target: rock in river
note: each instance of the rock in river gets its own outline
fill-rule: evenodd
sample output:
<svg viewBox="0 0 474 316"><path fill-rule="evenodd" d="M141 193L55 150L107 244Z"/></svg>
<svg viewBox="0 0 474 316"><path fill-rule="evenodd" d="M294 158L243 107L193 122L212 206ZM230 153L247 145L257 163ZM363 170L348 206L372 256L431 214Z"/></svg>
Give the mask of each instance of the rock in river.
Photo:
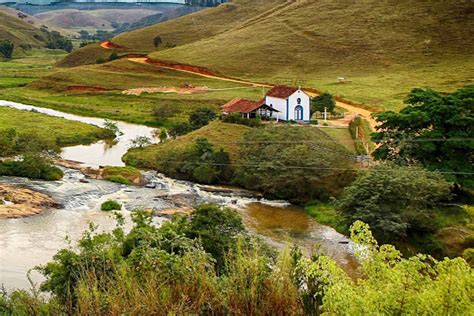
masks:
<svg viewBox="0 0 474 316"><path fill-rule="evenodd" d="M0 219L9 218L19 218L26 217L38 214L49 208L58 208L60 205L50 197L42 193L14 186L0 184L0 201L5 201L9 203L0 203Z"/></svg>

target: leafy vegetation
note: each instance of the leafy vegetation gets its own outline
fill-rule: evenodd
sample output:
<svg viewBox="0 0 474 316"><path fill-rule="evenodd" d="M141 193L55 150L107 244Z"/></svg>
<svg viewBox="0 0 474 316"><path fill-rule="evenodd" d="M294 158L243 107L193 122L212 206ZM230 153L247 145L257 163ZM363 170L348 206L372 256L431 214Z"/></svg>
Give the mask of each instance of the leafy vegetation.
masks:
<svg viewBox="0 0 474 316"><path fill-rule="evenodd" d="M6 59L11 59L13 55L14 45L11 41L7 40L1 40L0 38L0 54Z"/></svg>
<svg viewBox="0 0 474 316"><path fill-rule="evenodd" d="M122 209L122 205L118 202L114 200L109 200L101 204L101 209L102 211L106 211L121 210Z"/></svg>
<svg viewBox="0 0 474 316"><path fill-rule="evenodd" d="M106 166L102 171L102 177L106 180L127 185L139 184L142 178L140 170L132 167L116 167Z"/></svg>
<svg viewBox="0 0 474 316"><path fill-rule="evenodd" d="M142 212L134 213L134 226L128 235L120 226L111 233L98 233L93 230L84 234L77 247L59 251L52 262L38 269L45 277L40 290L50 292L51 296L46 298L35 292L18 291L0 296L0 312L7 314L23 313L52 314L159 314L165 313L184 314L240 314L251 315L274 314L374 314L382 312L388 314L433 314L441 312L448 314L466 314L473 308L471 288L474 281L472 271L468 264L460 258L438 261L424 254L404 259L392 245L378 246L366 224L357 221L351 228L352 239L361 250L357 254L361 263L362 278L355 280L350 278L328 257L321 255L308 258L297 249L283 251L277 255L262 242L248 236L239 217L234 211L204 204L188 216L178 216L159 227L153 225L150 214Z"/></svg>
<svg viewBox="0 0 474 316"><path fill-rule="evenodd" d="M235 173L234 182L246 188L261 191L270 196L291 200L295 202L304 203L314 199L328 200L332 196L337 196L342 188L348 184L353 178L353 156L342 146L326 134L318 129L289 126L276 126L263 129L252 129L246 134L239 151L239 158Z"/></svg>
<svg viewBox="0 0 474 316"><path fill-rule="evenodd" d="M430 225L430 210L449 200L450 196L450 184L446 182L442 176L416 167L401 167L386 165L380 165L372 168L360 176L350 186L345 189L344 193L336 203L336 208L344 216L345 222L349 225L357 220L361 220L369 224L372 228L377 240L391 243L407 237L410 233L434 230Z"/></svg>
<svg viewBox="0 0 474 316"><path fill-rule="evenodd" d="M336 103L331 94L327 92L325 92L311 100L311 113L319 112L323 113L327 110L327 113L333 113L336 107Z"/></svg>
<svg viewBox="0 0 474 316"><path fill-rule="evenodd" d="M63 176L62 170L52 165L48 159L44 158L38 154L26 154L19 160L10 160L0 161L0 176L12 176L25 177L31 179L36 179L50 181L60 180Z"/></svg>
<svg viewBox="0 0 474 316"><path fill-rule="evenodd" d="M443 172L449 181L455 182L470 188L474 188L473 176L474 170L474 158L472 154L474 150L474 132L473 128L474 122L474 86L467 86L452 93L444 95L431 89L414 89L408 96L406 102L408 106L397 113L389 111L375 115L376 120L380 123L373 137L374 142L380 145L374 152L374 158L381 160L389 160L401 165L421 164L428 169Z"/></svg>
<svg viewBox="0 0 474 316"><path fill-rule="evenodd" d="M157 170L173 177L185 179L207 184L216 183L228 183L232 176L232 171L229 154L221 148L216 150L212 144L205 138L198 138L193 145L184 151L176 152L168 152L166 156L157 158Z"/></svg>

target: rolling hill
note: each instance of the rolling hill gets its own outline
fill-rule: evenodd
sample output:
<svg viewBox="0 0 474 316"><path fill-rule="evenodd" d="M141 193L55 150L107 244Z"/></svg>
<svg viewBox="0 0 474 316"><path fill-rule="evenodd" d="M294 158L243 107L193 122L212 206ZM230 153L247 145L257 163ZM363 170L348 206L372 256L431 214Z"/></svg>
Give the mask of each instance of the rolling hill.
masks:
<svg viewBox="0 0 474 316"><path fill-rule="evenodd" d="M372 105L382 109L397 109L410 89L416 86L430 87L447 91L473 82L474 26L474 2L434 1L415 2L406 0L394 2L382 1L349 1L267 0L257 2L247 0L235 0L225 4L166 22L118 36L113 41L128 48L127 52L149 53L151 58L202 66L227 76L277 83L298 84L329 91L356 102ZM86 47L68 56L60 65L67 67L88 63L94 63L103 52L95 47ZM160 35L164 44L154 48L153 39ZM338 77L348 78L345 85L336 83Z"/></svg>
<svg viewBox="0 0 474 316"><path fill-rule="evenodd" d="M32 47L44 47L45 43L43 39L41 31L30 24L20 20L5 13L0 11L0 39L5 39L10 41L14 43L17 48L21 45L28 45Z"/></svg>

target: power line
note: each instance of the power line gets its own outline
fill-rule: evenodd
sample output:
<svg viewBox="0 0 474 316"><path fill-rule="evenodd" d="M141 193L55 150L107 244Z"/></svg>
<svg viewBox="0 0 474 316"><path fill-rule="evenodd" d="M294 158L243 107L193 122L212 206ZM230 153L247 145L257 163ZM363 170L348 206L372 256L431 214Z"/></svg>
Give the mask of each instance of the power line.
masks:
<svg viewBox="0 0 474 316"><path fill-rule="evenodd" d="M266 168L287 169L317 170L323 170L346 171L360 171L362 170L374 172L399 172L422 173L426 171L422 170L388 170L378 169L378 170L363 168L349 168L327 167L302 166L270 165L264 163L258 164L237 164L225 163L203 162L192 162L192 164L200 165L223 166L251 167L262 167ZM465 175L474 175L474 172L465 172L443 171L435 170L431 172L436 172L442 174ZM166 160L158 160L157 163L167 163L182 164L189 163L188 161Z"/></svg>

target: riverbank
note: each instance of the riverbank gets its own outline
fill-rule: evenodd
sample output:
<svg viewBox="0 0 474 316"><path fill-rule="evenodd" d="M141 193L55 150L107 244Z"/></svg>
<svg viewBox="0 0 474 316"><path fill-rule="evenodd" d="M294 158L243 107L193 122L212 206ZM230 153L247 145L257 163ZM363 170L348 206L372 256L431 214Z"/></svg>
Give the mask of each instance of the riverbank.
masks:
<svg viewBox="0 0 474 316"><path fill-rule="evenodd" d="M48 209L55 208L59 208L60 204L47 195L29 189L8 185L0 184L0 219L23 218L39 214Z"/></svg>

